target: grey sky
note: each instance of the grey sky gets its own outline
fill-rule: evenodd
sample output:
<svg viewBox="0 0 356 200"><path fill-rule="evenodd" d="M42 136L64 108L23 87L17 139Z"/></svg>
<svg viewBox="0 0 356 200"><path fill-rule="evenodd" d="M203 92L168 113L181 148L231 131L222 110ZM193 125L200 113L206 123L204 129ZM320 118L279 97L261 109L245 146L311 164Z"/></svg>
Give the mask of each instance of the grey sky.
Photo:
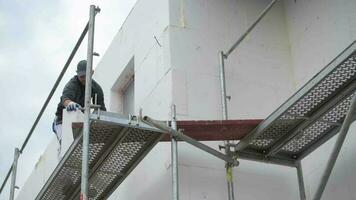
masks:
<svg viewBox="0 0 356 200"><path fill-rule="evenodd" d="M94 4L101 8L101 12L96 16L95 38L94 49L102 56L137 0L75 1L68 0L60 1L52 1L40 0L36 1L16 0L0 0L0 80L1 102L2 107L0 115L0 185L11 164L15 146L20 148L62 68L88 20L89 10L89 5ZM57 103L64 84L73 76L76 63L86 57L87 38L86 38L66 74L55 95L43 116L19 161L18 178L18 185L21 187L33 168L40 155L54 136L51 130L51 124ZM8 188L0 196L0 200L8 198ZM100 57L94 59L94 67L100 61Z"/></svg>

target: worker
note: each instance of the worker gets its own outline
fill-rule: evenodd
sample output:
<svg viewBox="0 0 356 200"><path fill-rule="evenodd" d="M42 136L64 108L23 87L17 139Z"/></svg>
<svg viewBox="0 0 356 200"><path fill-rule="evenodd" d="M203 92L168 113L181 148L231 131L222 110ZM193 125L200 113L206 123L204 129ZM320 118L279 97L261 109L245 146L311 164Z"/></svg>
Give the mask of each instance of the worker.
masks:
<svg viewBox="0 0 356 200"><path fill-rule="evenodd" d="M65 86L61 97L60 98L60 102L58 103L57 110L55 114L55 118L52 127L55 134L59 143L58 152L58 158L60 159L61 146L62 142L62 125L63 109L65 109L69 112L73 111L80 110L84 107L85 95L86 74L86 70L87 64L86 60L81 60L77 65L76 75L72 78L70 80ZM92 80L92 89L91 96L93 104L100 105L100 109L106 111L106 108L104 102L104 95L101 87L96 81ZM94 72L92 70L92 75Z"/></svg>

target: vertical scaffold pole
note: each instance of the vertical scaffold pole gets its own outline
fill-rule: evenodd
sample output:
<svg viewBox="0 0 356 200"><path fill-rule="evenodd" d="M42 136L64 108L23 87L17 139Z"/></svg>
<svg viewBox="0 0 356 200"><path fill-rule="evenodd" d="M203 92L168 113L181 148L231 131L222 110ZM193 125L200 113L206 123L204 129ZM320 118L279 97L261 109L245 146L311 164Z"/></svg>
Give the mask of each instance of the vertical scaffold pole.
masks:
<svg viewBox="0 0 356 200"><path fill-rule="evenodd" d="M221 94L222 110L223 120L228 120L227 103L226 87L225 76L225 64L224 62L225 56L223 51L219 51L219 58L220 78ZM230 200L234 200L234 196L233 179L233 169L231 165L227 163L226 164L226 173L228 192L228 199ZM229 141L225 141L224 143L225 147L225 152L229 154Z"/></svg>
<svg viewBox="0 0 356 200"><path fill-rule="evenodd" d="M226 100L229 96L226 96L225 75L225 71L224 60L228 58L228 57L240 44L254 28L263 18L273 6L274 5L275 5L278 0L272 0L268 5L260 14L254 22L240 37L225 54L223 51L219 52L220 75L221 89L222 107L223 115L223 119L226 120L228 119L227 105ZM227 163L226 166L228 189L229 200L234 200L233 179L233 170L232 166ZM229 145L229 141L224 142L225 146L225 150L227 154L230 153Z"/></svg>
<svg viewBox="0 0 356 200"><path fill-rule="evenodd" d="M178 169L178 146L177 141L172 135L171 142L171 155L172 175L172 200L179 200L179 188ZM176 115L176 106L174 105L172 105L171 110L171 127L172 129L177 130Z"/></svg>
<svg viewBox="0 0 356 200"><path fill-rule="evenodd" d="M300 199L302 200L306 200L306 195L305 190L304 179L303 174L301 161L297 161L296 169L297 169L298 182L300 195Z"/></svg>
<svg viewBox="0 0 356 200"><path fill-rule="evenodd" d="M345 139L348 132L350 126L352 122L356 120L356 94L354 94L353 98L351 101L350 107L348 112L345 118L339 133L333 149L323 174L317 190L314 197L314 200L320 200L324 191L324 190L329 178L337 159Z"/></svg>
<svg viewBox="0 0 356 200"><path fill-rule="evenodd" d="M17 148L15 148L14 157L14 159L12 167L12 176L11 183L10 194L10 198L8 199L13 200L14 200L14 196L16 187L16 181L17 165L18 159L20 154L20 150Z"/></svg>
<svg viewBox="0 0 356 200"><path fill-rule="evenodd" d="M90 121L89 117L90 117L91 96L92 74L93 49L94 41L94 35L95 15L96 9L94 5L90 6L89 18L88 41L87 57L87 61L85 89L85 102L84 121L83 134L82 163L81 186L81 191L80 200L88 200L88 196L89 186L88 182L89 160L89 151Z"/></svg>
<svg viewBox="0 0 356 200"><path fill-rule="evenodd" d="M220 51L219 54L219 59L220 77L221 94L222 110L223 120L227 120L228 119L227 106L227 100L226 89L225 72L225 64L224 59L225 61L225 56L223 51Z"/></svg>

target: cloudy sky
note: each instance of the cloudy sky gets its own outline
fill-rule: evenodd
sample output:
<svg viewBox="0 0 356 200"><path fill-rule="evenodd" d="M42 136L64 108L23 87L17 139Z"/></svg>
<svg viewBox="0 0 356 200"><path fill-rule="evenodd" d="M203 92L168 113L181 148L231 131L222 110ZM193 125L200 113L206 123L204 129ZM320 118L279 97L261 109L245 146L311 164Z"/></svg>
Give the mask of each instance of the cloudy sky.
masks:
<svg viewBox="0 0 356 200"><path fill-rule="evenodd" d="M89 6L93 4L100 7L101 11L96 18L94 51L103 55L117 32L137 0L74 1L70 0L55 1L37 0L33 1L23 0L0 0L0 103L2 107L0 113L0 185L12 163L15 146L20 149L28 133L67 59L88 20L89 12ZM54 136L51 130L51 125L58 100L64 84L74 75L76 62L86 58L87 37L83 43L61 83L19 160L18 176L17 183L21 187L33 168L40 155ZM7 188L0 196L0 200L8 199L8 181ZM100 57L94 59L94 65L100 61Z"/></svg>

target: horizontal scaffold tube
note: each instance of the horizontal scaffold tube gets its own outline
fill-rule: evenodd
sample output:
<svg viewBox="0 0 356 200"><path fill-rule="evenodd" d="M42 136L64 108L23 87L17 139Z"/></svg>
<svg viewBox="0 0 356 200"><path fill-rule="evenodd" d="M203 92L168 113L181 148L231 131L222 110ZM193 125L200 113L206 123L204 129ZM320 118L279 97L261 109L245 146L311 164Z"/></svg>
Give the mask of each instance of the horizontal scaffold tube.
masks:
<svg viewBox="0 0 356 200"><path fill-rule="evenodd" d="M210 154L214 155L214 156L234 165L238 165L238 161L230 157L229 157L222 153L204 144L199 142L196 140L185 135L181 132L173 129L169 127L164 123L160 121L156 120L153 119L147 116L146 116L142 119L144 123L145 123L166 132L166 133L170 134L174 137L178 138L202 150Z"/></svg>

